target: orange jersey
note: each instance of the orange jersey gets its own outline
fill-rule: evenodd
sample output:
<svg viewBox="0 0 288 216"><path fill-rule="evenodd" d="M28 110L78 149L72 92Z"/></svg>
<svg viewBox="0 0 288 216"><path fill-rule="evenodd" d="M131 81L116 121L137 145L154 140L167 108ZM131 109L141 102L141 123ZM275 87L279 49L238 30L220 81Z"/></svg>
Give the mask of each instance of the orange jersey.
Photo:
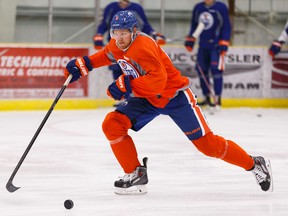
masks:
<svg viewBox="0 0 288 216"><path fill-rule="evenodd" d="M111 39L109 43L105 47L105 48L94 54L89 57L91 61L93 68L109 65L115 63L119 64L124 74L131 75L135 78L131 81L132 92L135 97L140 97L145 98L152 104L157 107L162 108L169 102L169 100L176 96L178 92L187 88L189 84L189 79L181 75L179 70L176 69L167 55L157 43L150 37L143 33L138 32L134 40L126 51L122 51L116 44L115 39Z"/></svg>

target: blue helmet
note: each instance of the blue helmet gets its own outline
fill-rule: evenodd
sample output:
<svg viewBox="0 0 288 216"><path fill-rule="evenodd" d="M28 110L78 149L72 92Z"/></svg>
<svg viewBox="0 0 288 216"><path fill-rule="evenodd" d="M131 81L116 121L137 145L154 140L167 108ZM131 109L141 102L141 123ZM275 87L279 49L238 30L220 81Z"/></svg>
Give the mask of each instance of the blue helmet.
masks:
<svg viewBox="0 0 288 216"><path fill-rule="evenodd" d="M132 31L134 27L138 27L138 23L136 17L132 11L126 10L124 11L120 11L115 14L112 19L110 25L110 30L124 29L128 29L131 31Z"/></svg>

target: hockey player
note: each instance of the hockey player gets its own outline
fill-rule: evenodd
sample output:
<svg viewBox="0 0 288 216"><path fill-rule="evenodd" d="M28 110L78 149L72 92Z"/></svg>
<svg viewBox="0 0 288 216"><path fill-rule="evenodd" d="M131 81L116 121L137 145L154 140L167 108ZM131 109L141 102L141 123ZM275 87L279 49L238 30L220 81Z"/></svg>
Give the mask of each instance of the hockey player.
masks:
<svg viewBox="0 0 288 216"><path fill-rule="evenodd" d="M94 47L97 51L98 50L102 49L104 46L103 39L103 35L108 31L110 27L110 23L113 17L116 13L120 11L127 10L133 11L137 18L139 24L139 28L145 33L153 37L160 45L165 44L165 37L159 33L154 30L149 23L142 6L140 4L131 2L128 0L121 0L117 2L113 2L109 4L105 7L102 21L99 25L97 29L96 33L94 37ZM117 64L109 65L109 69L112 70L113 75L113 79L115 80L122 74L122 70L121 69ZM107 34L107 39L109 42L110 38L110 34ZM116 103L115 106L116 106L120 103Z"/></svg>
<svg viewBox="0 0 288 216"><path fill-rule="evenodd" d="M193 49L196 39L192 35L200 22L204 23L205 27L199 38L199 47L197 55L196 70L200 78L200 85L205 99L203 102L199 102L198 105L221 106L221 99L223 84L223 71L225 68L225 63L224 58L228 49L231 33L231 26L227 7L224 3L213 0L204 0L203 2L196 4L192 12L191 25L190 31L186 39L184 44L187 50L191 52ZM209 71L211 71L213 79L214 91L210 87ZM212 96L215 101L210 101Z"/></svg>
<svg viewBox="0 0 288 216"><path fill-rule="evenodd" d="M273 59L274 57L274 56L278 54L281 50L282 45L286 43L288 40L288 19L286 23L286 24L281 34L278 39L273 41L269 49L269 54L270 54Z"/></svg>
<svg viewBox="0 0 288 216"><path fill-rule="evenodd" d="M254 174L258 183L264 191L272 190L272 174L269 160L265 159L260 156L250 156L239 146L234 142L214 134L210 128L200 108L197 104L196 98L189 86L189 79L181 75L180 71L175 68L168 56L154 40L143 32L138 31L138 23L135 15L130 11L120 11L112 18L110 34L112 38L108 44L101 50L90 56L86 56L72 60L67 65L65 71L65 76L73 75L71 82L78 80L82 76L86 76L92 69L115 63L118 63L124 73L115 81L108 86L107 90L107 94L116 100L126 98L125 102L112 111L107 114L102 124L103 131L109 141L112 150L121 167L126 174L114 183L116 194L142 194L147 192L146 184L148 183L147 166L147 158L144 158L142 166L138 159L136 147L132 138L128 133L129 129L138 131L160 114L167 115L174 121L187 137L196 147L200 151L205 155L217 158L240 167Z"/></svg>

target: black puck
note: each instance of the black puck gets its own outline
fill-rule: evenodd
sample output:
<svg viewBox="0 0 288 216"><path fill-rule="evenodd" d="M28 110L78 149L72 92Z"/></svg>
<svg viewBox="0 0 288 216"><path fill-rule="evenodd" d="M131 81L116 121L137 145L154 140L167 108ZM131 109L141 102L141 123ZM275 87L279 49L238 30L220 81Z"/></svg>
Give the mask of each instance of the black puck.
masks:
<svg viewBox="0 0 288 216"><path fill-rule="evenodd" d="M69 199L64 202L64 207L67 209L72 209L74 205L73 201Z"/></svg>

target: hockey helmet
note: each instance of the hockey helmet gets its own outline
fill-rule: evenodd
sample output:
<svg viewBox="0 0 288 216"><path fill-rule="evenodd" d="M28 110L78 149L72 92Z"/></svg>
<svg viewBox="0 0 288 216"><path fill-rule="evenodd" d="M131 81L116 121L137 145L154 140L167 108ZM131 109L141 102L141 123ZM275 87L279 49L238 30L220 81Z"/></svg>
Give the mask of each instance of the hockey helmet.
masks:
<svg viewBox="0 0 288 216"><path fill-rule="evenodd" d="M138 23L136 17L133 12L128 10L123 10L125 11L120 11L114 15L111 21L110 26L110 30L127 29L128 29L132 32L134 27L138 27Z"/></svg>

